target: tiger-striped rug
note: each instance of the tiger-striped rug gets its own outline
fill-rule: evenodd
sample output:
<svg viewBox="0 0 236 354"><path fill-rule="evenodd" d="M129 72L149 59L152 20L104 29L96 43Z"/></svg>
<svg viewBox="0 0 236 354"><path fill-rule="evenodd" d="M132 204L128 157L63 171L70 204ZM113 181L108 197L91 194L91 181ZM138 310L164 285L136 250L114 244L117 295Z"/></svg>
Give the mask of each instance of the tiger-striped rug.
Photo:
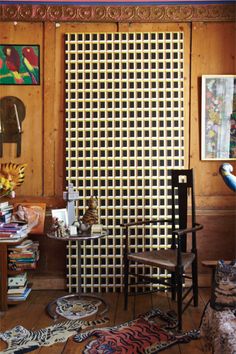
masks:
<svg viewBox="0 0 236 354"><path fill-rule="evenodd" d="M152 354L157 353L177 343L186 343L194 339L199 339L199 331L195 330L189 331L181 334L174 331L177 323L176 318L173 314L161 312L158 308L139 316L137 319L112 327L93 329L83 333L79 333L73 337L76 342L81 342L90 337L97 337L89 342L84 349L83 354L92 354L96 353L103 354L109 353L130 354Z"/></svg>
<svg viewBox="0 0 236 354"><path fill-rule="evenodd" d="M30 352L40 347L45 346L49 346L59 342L65 342L70 336L74 335L80 331L92 326L104 324L108 321L105 317L101 319L92 321L74 320L70 320L54 324L54 325L35 331L29 330L19 325L10 330L0 334L0 338L9 345L5 350L1 351L1 353L8 354L21 354Z"/></svg>
<svg viewBox="0 0 236 354"><path fill-rule="evenodd" d="M8 344L7 348L0 353L7 354L21 354L30 352L42 346L49 346L59 342L65 342L70 336L74 336L75 342L81 342L90 337L97 337L85 346L82 354L90 354L98 353L103 354L107 353L132 354L155 354L177 343L186 343L192 340L199 338L199 330L194 330L179 334L174 331L177 323L176 318L170 313L163 313L158 308L137 317L137 319L112 327L90 329L82 333L80 332L92 326L104 325L108 320L104 318L92 321L74 320L69 320L35 331L29 330L19 325L10 330L0 334L0 338Z"/></svg>

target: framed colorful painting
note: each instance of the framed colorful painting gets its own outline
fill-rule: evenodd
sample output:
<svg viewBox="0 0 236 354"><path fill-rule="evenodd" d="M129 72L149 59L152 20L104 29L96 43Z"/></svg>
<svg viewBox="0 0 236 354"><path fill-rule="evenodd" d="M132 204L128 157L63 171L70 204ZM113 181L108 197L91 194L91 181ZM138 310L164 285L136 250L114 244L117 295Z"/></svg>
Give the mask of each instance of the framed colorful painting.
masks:
<svg viewBox="0 0 236 354"><path fill-rule="evenodd" d="M236 159L236 75L202 75L202 121L201 130L202 139L201 154L202 160L223 160Z"/></svg>
<svg viewBox="0 0 236 354"><path fill-rule="evenodd" d="M0 44L0 85L40 85L40 50L39 45L22 45Z"/></svg>

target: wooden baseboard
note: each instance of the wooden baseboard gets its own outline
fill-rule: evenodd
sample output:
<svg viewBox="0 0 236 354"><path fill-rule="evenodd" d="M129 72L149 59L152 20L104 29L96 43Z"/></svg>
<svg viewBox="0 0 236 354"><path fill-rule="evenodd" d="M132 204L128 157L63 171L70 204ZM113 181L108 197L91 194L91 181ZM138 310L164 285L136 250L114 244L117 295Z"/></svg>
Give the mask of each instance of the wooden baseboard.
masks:
<svg viewBox="0 0 236 354"><path fill-rule="evenodd" d="M33 284L32 287L33 290L62 290L67 289L66 284L66 280L65 276L41 275L29 275L29 282ZM204 273L200 274L198 279L199 283L199 287L211 287L211 274L202 274ZM188 285L188 281L187 280L186 285Z"/></svg>
<svg viewBox="0 0 236 354"><path fill-rule="evenodd" d="M198 286L203 288L210 287L211 287L212 280L211 278L211 274L206 273L202 273L198 275ZM186 280L186 286L188 287L190 284L190 280Z"/></svg>
<svg viewBox="0 0 236 354"><path fill-rule="evenodd" d="M31 275L27 278L29 278L29 282L32 283L32 289L35 290L62 290L66 289L66 280L65 276L57 276L49 275L51 276L45 275Z"/></svg>
<svg viewBox="0 0 236 354"><path fill-rule="evenodd" d="M198 281L199 287L211 287L212 280L211 279L211 274L199 274Z"/></svg>

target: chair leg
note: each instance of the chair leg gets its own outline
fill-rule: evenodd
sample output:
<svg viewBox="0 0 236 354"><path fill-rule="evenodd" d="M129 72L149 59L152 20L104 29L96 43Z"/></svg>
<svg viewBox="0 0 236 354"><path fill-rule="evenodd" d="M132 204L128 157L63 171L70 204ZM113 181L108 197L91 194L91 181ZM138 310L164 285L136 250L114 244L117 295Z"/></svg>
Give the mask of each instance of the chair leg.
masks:
<svg viewBox="0 0 236 354"><path fill-rule="evenodd" d="M194 306L197 307L198 305L198 275L197 262L197 258L195 258L194 262L192 264L192 274L193 290L193 298Z"/></svg>
<svg viewBox="0 0 236 354"><path fill-rule="evenodd" d="M178 310L177 308L178 316L178 328L180 332L182 329L182 305L183 287L183 273L184 272L180 271L177 276L177 304Z"/></svg>
<svg viewBox="0 0 236 354"><path fill-rule="evenodd" d="M176 277L175 273L171 273L171 297L174 302L176 299Z"/></svg>
<svg viewBox="0 0 236 354"><path fill-rule="evenodd" d="M124 264L124 309L127 310L128 304L128 286L129 270L129 260L127 259L125 259Z"/></svg>

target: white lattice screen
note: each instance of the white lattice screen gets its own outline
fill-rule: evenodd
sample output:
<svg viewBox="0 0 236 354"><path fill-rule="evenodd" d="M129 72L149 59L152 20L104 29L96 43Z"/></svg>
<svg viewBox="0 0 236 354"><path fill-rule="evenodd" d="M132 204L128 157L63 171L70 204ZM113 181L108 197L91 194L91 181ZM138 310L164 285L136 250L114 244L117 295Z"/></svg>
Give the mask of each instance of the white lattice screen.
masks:
<svg viewBox="0 0 236 354"><path fill-rule="evenodd" d="M169 169L184 167L184 87L183 83L184 59L184 43L183 32L155 32L153 33L88 33L66 34L65 43L66 85L66 168L67 180L73 183L75 190L80 192L81 198L78 203L78 215L82 216L85 211L86 203L91 195L98 196L100 221L109 227L109 236L98 241L84 244L82 251L82 287L84 291L119 291L122 286L122 238L120 224L142 216L146 218L169 216ZM163 226L158 230L153 227L143 246L143 236L135 231L131 238L134 250L140 250L144 247L160 248L168 246L168 229ZM77 277L78 252L75 243L69 242L67 255L68 283L70 291L78 290Z"/></svg>

